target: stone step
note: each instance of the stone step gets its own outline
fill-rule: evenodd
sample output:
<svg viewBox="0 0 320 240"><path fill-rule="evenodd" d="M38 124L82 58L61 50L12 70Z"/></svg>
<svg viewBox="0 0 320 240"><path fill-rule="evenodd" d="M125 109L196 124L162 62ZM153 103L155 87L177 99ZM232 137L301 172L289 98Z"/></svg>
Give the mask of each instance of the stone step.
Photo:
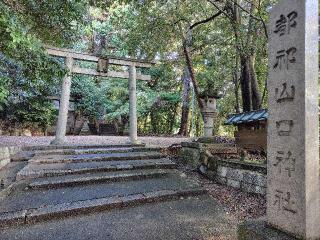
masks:
<svg viewBox="0 0 320 240"><path fill-rule="evenodd" d="M109 182L126 181L131 180L161 177L166 175L168 172L160 169L153 169L149 170L136 170L116 172L104 173L87 174L73 175L67 175L63 177L62 176L58 177L52 177L48 179L42 179L34 181L28 184L28 188L35 189L46 188L44 189L63 187L67 187L81 185L98 183Z"/></svg>
<svg viewBox="0 0 320 240"><path fill-rule="evenodd" d="M176 164L170 160L166 158L160 158L158 159L139 160L113 161L102 161L94 162L96 161L84 162L63 163L43 164L34 164L30 163L19 172L18 173L16 179L19 180L31 178L47 177L54 176L68 175L73 174L81 174L99 172L118 171L140 169L166 169L175 168Z"/></svg>
<svg viewBox="0 0 320 240"><path fill-rule="evenodd" d="M163 190L180 190L200 187L198 183L190 180L187 177L176 170L169 170L167 174L161 177L153 178L136 179L131 181L103 182L82 185L68 186L57 188L38 188L34 189L28 188L28 185L34 181L31 179L18 182L20 183L11 192L7 197L3 198L0 204L0 212L19 211L24 209L37 208L44 205L59 204L75 201L83 201L88 199L121 196ZM50 180L50 177L45 180Z"/></svg>
<svg viewBox="0 0 320 240"><path fill-rule="evenodd" d="M123 147L119 148L97 148L77 149L61 149L36 151L34 156L53 155L69 155L88 154L95 154L112 153L116 153L137 152L144 152L155 151L159 151L163 148L151 147Z"/></svg>
<svg viewBox="0 0 320 240"><path fill-rule="evenodd" d="M0 213L0 227L3 227L13 225L20 225L34 223L52 219L73 216L71 215L85 214L93 212L98 212L118 208L122 208L130 206L135 206L140 204L172 200L177 200L184 197L200 195L206 193L206 190L201 188L190 188L192 189L176 190L161 190L122 196L117 196L91 199L80 201L75 201L66 203L46 205L31 209L26 209L18 211L6 212Z"/></svg>
<svg viewBox="0 0 320 240"><path fill-rule="evenodd" d="M12 189L15 185L16 175L21 169L25 167L27 163L25 162L11 162L4 167L0 169L0 203L2 199L3 198L10 194L10 193Z"/></svg>
<svg viewBox="0 0 320 240"><path fill-rule="evenodd" d="M10 157L11 162L26 162L30 159L35 156L34 152L32 151L22 151Z"/></svg>
<svg viewBox="0 0 320 240"><path fill-rule="evenodd" d="M90 144L92 145L57 145L31 146L26 146L21 149L24 151L38 151L45 150L64 149L79 149L98 148L118 148L139 147L143 147L146 145L144 144L116 144L106 145L100 144L94 145Z"/></svg>
<svg viewBox="0 0 320 240"><path fill-rule="evenodd" d="M100 161L105 161L136 160L155 159L159 159L164 157L166 156L158 152L127 152L125 153L118 153L96 154L92 154L70 155L59 155L41 156L37 156L29 160L29 163L38 164L42 164L63 163L70 163Z"/></svg>

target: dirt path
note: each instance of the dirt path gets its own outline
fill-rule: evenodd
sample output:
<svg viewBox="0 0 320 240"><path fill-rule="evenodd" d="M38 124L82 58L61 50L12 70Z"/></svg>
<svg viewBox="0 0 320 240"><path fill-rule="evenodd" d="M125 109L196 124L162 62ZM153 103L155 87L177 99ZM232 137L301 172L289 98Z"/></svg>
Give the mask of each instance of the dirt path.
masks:
<svg viewBox="0 0 320 240"><path fill-rule="evenodd" d="M128 136L67 136L67 142L72 145L95 144L124 144L128 142ZM49 145L54 138L55 137L24 137L4 136L0 136L0 146L22 146L45 145ZM190 138L168 137L139 137L140 141L149 145L157 146L162 147L167 147L173 144L179 143L192 140Z"/></svg>

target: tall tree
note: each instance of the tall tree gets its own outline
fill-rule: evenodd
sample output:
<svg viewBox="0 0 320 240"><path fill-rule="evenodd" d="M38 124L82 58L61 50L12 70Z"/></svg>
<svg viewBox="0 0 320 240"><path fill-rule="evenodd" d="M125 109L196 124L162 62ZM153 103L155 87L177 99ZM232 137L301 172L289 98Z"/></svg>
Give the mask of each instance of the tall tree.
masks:
<svg viewBox="0 0 320 240"><path fill-rule="evenodd" d="M242 97L242 101L243 111L248 111L260 109L262 104L262 99L255 67L258 41L258 36L265 35L262 39L266 39L267 35L266 26L262 15L264 10L266 13L266 5L262 5L260 0L250 0L241 1L243 0L222 1L219 3L213 0L207 0L219 10L223 12L225 16L229 19L233 29L237 52L240 59L241 73L240 78L240 82Z"/></svg>
<svg viewBox="0 0 320 240"><path fill-rule="evenodd" d="M190 75L188 67L185 67L183 71L183 74L181 80L183 84L182 103L182 108L180 124L180 128L178 134L180 135L187 136L188 134L188 121L189 115L190 95L190 81L191 83Z"/></svg>

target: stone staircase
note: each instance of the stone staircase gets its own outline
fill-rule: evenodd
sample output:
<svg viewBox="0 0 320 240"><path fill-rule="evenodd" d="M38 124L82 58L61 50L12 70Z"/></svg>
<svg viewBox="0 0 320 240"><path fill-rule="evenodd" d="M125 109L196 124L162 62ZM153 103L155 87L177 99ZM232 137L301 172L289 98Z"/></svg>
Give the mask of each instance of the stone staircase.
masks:
<svg viewBox="0 0 320 240"><path fill-rule="evenodd" d="M206 191L175 169L177 165L164 155L159 148L152 148L141 145L121 145L101 146L62 146L58 147L52 146L25 149L28 153L32 152L32 157L16 174L16 181L10 185L10 189L0 202L0 227L15 225L22 225L46 220L119 208L142 204L172 200L177 200L183 197L199 195L206 193Z"/></svg>

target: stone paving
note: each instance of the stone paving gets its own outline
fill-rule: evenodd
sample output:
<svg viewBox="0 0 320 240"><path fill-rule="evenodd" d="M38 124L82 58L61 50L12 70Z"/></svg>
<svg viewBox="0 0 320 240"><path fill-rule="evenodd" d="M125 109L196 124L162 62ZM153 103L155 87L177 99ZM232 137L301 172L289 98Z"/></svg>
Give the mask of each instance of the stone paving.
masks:
<svg viewBox="0 0 320 240"><path fill-rule="evenodd" d="M81 145L85 144L89 145L98 144L96 145L120 144L124 144L128 142L129 138L126 136L67 136L66 139L67 142L72 145ZM27 146L44 145L48 145L55 138L51 136L47 137L26 137L20 136L22 137L8 136L0 136L0 146ZM193 140L189 138L177 137L139 137L139 140L147 145L163 147L167 147L177 143L186 142Z"/></svg>
<svg viewBox="0 0 320 240"><path fill-rule="evenodd" d="M236 239L236 228L237 224L235 220L232 216L225 213L224 207L207 196L200 197L191 197L178 200L146 204L120 209L112 209L112 210L66 218L57 219L46 221L39 223L0 229L1 240L23 239L24 240L38 240L42 239L51 240L153 240L231 240Z"/></svg>

